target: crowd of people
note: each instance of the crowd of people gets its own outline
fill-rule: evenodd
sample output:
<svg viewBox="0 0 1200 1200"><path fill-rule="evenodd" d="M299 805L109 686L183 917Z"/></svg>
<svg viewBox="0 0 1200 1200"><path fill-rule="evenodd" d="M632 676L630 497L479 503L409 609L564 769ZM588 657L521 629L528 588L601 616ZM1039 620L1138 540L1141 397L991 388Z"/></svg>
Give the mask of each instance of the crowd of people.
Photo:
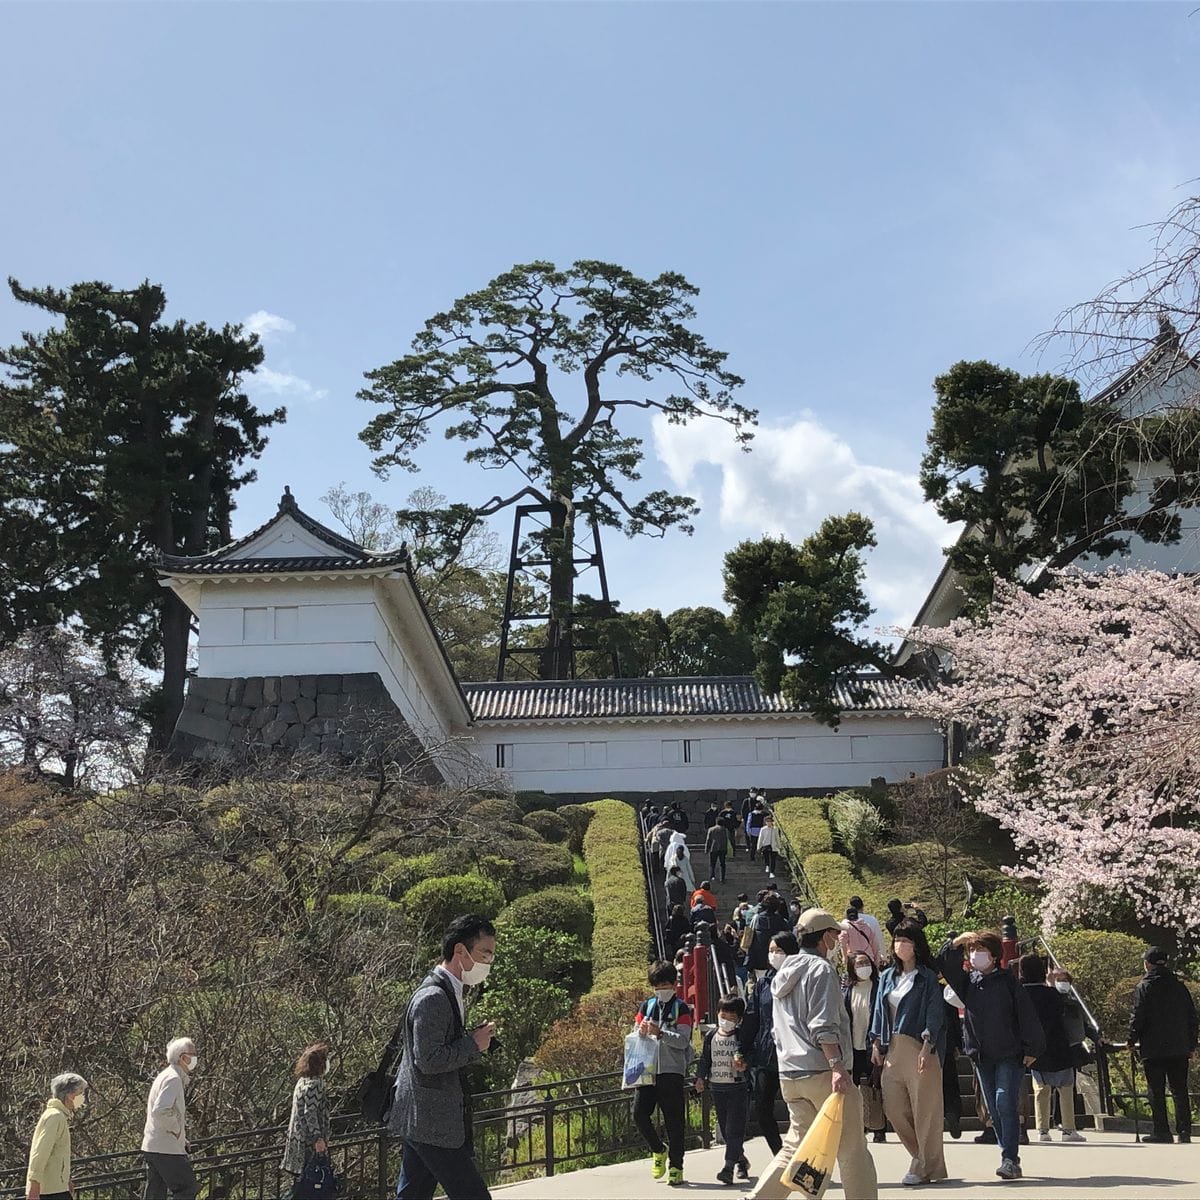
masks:
<svg viewBox="0 0 1200 1200"><path fill-rule="evenodd" d="M415 991L384 1060L394 1070L393 1047L402 1047L394 1079L388 1074L389 1104L385 1105L388 1133L404 1140L396 1200L432 1200L439 1185L449 1200L488 1200L489 1190L474 1157L469 1090L463 1070L489 1051L496 1033L492 1022L467 1030L464 988L485 982L496 951L496 928L481 915L456 918L444 933L441 959ZM150 1084L141 1149L147 1175L142 1200L195 1200L201 1189L193 1166L188 1134L187 1099L201 1060L194 1040L181 1036L167 1044L165 1065ZM328 1154L331 1137L331 1099L325 1080L332 1059L329 1044L322 1042L306 1046L294 1066L295 1082L280 1171L294 1182L284 1194L302 1200L333 1195ZM71 1124L86 1107L89 1083L82 1075L64 1072L50 1082L50 1096L34 1130L28 1161L26 1200L73 1200ZM312 1166L318 1165L321 1184L306 1188Z"/></svg>
<svg viewBox="0 0 1200 1200"><path fill-rule="evenodd" d="M948 1178L943 1136L962 1136L958 1053L970 1059L982 1132L975 1141L998 1146L1000 1180L1020 1180L1025 1078L1031 1077L1036 1138L1050 1143L1055 1114L1062 1142L1085 1141L1077 1127L1076 1091L1092 1114L1101 1114L1089 1023L1070 973L1034 953L1007 960L1001 934L985 929L955 936L934 952L926 937L927 916L917 905L893 899L882 923L853 895L842 918L784 900L773 877L752 901L744 892L727 915L719 912L711 881L725 879L725 859L740 847L765 857L778 851L766 797L752 791L740 807L711 805L704 817L710 879L693 886L686 878L688 816L679 805L642 811L647 845L665 870L669 912L666 938L676 961L658 964L652 973L662 997L676 984L684 949L709 924L718 964L727 956L734 963L712 1027L704 1031L695 1088L712 1092L725 1150L720 1182L749 1178L744 1142L751 1115L775 1156L750 1195L775 1200L789 1195L780 1177L830 1092L846 1097L838 1163L846 1195L868 1200L878 1192L868 1141L883 1142L891 1129L910 1155L905 1186L937 1183ZM1196 1008L1187 987L1171 972L1164 950L1150 949L1135 999L1129 1037L1144 1066L1154 1128L1142 1141L1171 1143L1166 1092L1171 1090L1178 1142L1191 1141L1188 1062L1198 1043ZM653 1176L683 1182L681 1105L688 1065L674 1054L670 1101L662 1111L670 1152L653 1140L652 1101L640 1101L640 1126L654 1155ZM774 1115L780 1096L789 1110L789 1131L781 1137ZM642 1012L636 1027L648 1037L656 1027ZM680 1001L683 1011L673 1015L691 1028L695 1015Z"/></svg>

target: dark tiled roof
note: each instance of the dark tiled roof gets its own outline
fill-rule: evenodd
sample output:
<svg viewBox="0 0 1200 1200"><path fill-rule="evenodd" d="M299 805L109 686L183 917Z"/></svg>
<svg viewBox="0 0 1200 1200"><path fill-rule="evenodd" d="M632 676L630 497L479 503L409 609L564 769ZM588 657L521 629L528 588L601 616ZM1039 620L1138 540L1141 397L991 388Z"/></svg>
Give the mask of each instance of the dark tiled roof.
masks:
<svg viewBox="0 0 1200 1200"><path fill-rule="evenodd" d="M159 560L159 567L164 573L213 576L274 573L283 574L341 571L367 571L403 565L409 559L407 550L403 548L388 554L361 556L327 556L267 557L243 559L228 559L211 556L189 557L162 554Z"/></svg>
<svg viewBox="0 0 1200 1200"><path fill-rule="evenodd" d="M765 696L751 676L469 683L462 686L476 720L488 721L658 717L765 715L793 712L779 695ZM906 690L922 685L865 675L837 686L837 700L843 711L898 711L905 707Z"/></svg>

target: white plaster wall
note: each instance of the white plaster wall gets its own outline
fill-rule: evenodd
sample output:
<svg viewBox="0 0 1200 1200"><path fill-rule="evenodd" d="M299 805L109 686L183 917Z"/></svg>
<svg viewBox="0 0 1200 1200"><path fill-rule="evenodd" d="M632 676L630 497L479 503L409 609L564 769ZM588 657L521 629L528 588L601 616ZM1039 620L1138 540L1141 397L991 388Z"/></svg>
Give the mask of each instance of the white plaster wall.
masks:
<svg viewBox="0 0 1200 1200"><path fill-rule="evenodd" d="M880 714L846 717L837 732L807 717L727 721L563 722L547 725L484 723L473 730L480 757L490 766L498 765L497 746L505 746L502 773L516 790L540 790L548 793L660 791L741 788L752 784L766 788L836 788L866 785L878 775L893 783L943 766L943 737L931 721ZM683 762L685 738L691 762Z"/></svg>
<svg viewBox="0 0 1200 1200"><path fill-rule="evenodd" d="M204 677L226 677L364 673L377 672L408 725L428 748L450 740L452 727L461 715L446 710L436 699L438 692L432 679L402 651L405 635L391 609L380 608L372 579L205 581L199 601L198 674Z"/></svg>

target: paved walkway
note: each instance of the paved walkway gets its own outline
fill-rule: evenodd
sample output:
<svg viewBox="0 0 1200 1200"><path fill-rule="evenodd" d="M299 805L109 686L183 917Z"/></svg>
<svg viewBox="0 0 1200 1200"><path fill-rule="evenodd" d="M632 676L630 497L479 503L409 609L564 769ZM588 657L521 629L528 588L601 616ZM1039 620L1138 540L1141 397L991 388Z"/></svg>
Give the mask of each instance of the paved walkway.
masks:
<svg viewBox="0 0 1200 1200"><path fill-rule="evenodd" d="M994 1146L976 1146L967 1139L946 1142L947 1165L952 1178L940 1184L916 1188L900 1187L899 1182L909 1163L903 1149L889 1134L889 1143L870 1146L879 1173L881 1198L935 1196L982 1200L1022 1194L1031 1200L1074 1200L1107 1197L1122 1200L1200 1200L1200 1146L1135 1145L1132 1134L1090 1132L1087 1144L1035 1144L1022 1148L1023 1180L1004 1183L993 1174L999 1160ZM670 1188L649 1178L649 1159L544 1178L496 1189L497 1200L537 1200L554 1197L572 1200L668 1200L672 1197L741 1199L753 1184L724 1187L713 1178L724 1161L720 1148L688 1153L685 1167L686 1187ZM753 1173L770 1161L766 1146L757 1138L746 1147ZM825 1196L846 1200L836 1176Z"/></svg>

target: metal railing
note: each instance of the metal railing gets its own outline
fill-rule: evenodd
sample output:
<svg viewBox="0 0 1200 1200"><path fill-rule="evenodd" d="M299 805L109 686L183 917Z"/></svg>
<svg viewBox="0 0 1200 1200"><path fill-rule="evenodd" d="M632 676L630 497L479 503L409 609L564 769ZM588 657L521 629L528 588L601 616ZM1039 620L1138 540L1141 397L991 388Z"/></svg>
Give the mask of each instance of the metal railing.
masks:
<svg viewBox="0 0 1200 1200"><path fill-rule="evenodd" d="M1108 1115L1123 1118L1132 1122L1135 1136L1139 1141L1143 1132L1154 1132L1151 1097L1144 1064L1141 1059L1127 1043L1100 1043L1097 1048L1097 1068L1102 1066L1106 1089L1102 1094ZM1200 1068L1193 1059L1188 1059L1188 1094L1192 1120L1200 1109ZM1168 1086L1165 1103L1168 1119L1168 1131L1175 1133L1177 1126L1174 1099Z"/></svg>
<svg viewBox="0 0 1200 1200"><path fill-rule="evenodd" d="M617 1071L474 1095L472 1125L475 1155L490 1184L603 1164L644 1152L644 1144L632 1122L631 1092L621 1089L621 1072ZM295 1180L280 1168L287 1126L271 1126L196 1143L191 1149L191 1162L204 1200L278 1200ZM335 1170L348 1182L341 1200L386 1200L394 1194L402 1145L390 1139L385 1129L348 1118L334 1118L330 1154ZM140 1152L129 1151L74 1160L75 1200L140 1200L145 1183L144 1161ZM688 1088L686 1120L690 1146L710 1146L713 1120L709 1093L697 1094ZM0 1198L24 1197L25 1168L0 1171Z"/></svg>
<svg viewBox="0 0 1200 1200"><path fill-rule="evenodd" d="M639 839L639 852L642 863L652 937L657 960L671 959L666 943L665 884L654 879L654 859L643 832ZM639 830L641 825L639 816Z"/></svg>

